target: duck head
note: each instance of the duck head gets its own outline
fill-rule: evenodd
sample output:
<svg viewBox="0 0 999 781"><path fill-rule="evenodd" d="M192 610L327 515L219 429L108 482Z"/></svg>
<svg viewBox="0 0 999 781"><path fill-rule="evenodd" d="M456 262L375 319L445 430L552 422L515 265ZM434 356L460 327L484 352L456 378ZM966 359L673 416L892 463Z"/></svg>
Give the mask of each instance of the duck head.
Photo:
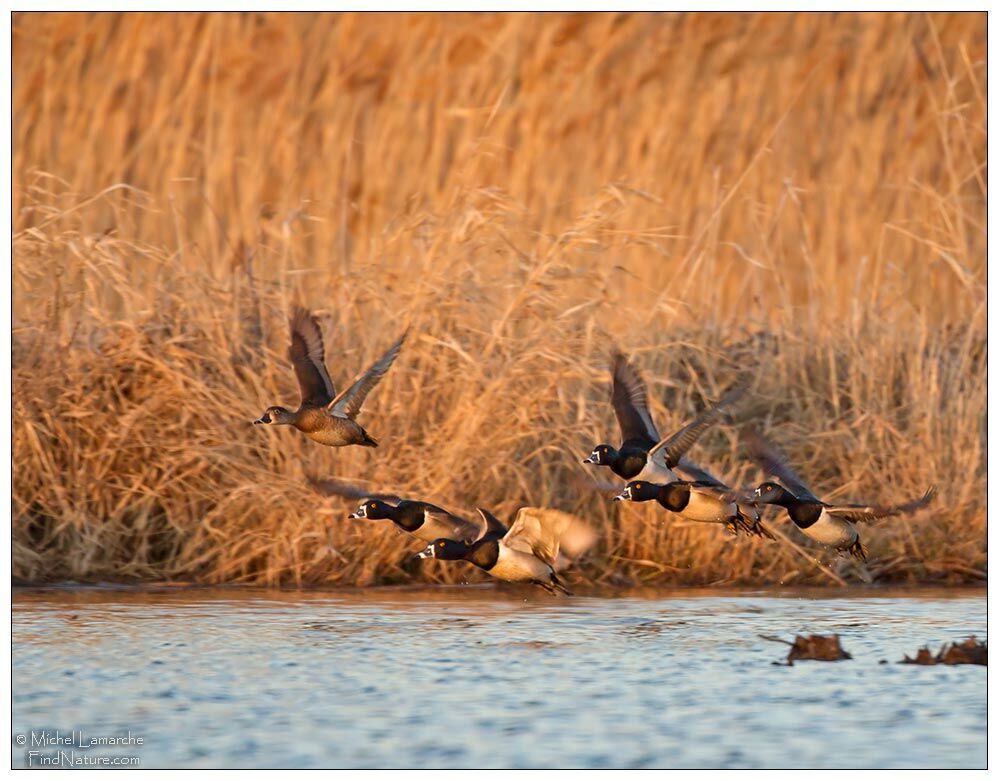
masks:
<svg viewBox="0 0 999 781"><path fill-rule="evenodd" d="M263 424L276 425L289 424L293 423L295 418L293 413L285 408L280 406L271 406L266 409L262 416L253 422L255 424Z"/></svg>
<svg viewBox="0 0 999 781"><path fill-rule="evenodd" d="M445 560L455 560L464 559L470 548L467 543L443 538L436 540L432 543L424 550L416 554L415 558L422 559L429 558L433 558Z"/></svg>
<svg viewBox="0 0 999 781"><path fill-rule="evenodd" d="M781 504L788 496L788 492L784 487L773 481L767 481L759 485L754 492L753 496L756 502L767 504Z"/></svg>
<svg viewBox="0 0 999 781"><path fill-rule="evenodd" d="M350 519L364 519L379 520L392 518L392 512L395 508L381 501L374 499L367 499L359 505L358 509L347 517Z"/></svg>
<svg viewBox="0 0 999 781"><path fill-rule="evenodd" d="M615 448L607 444L600 444L594 447L590 455L581 462L585 464L591 464L605 466L609 466L617 460L619 454Z"/></svg>
<svg viewBox="0 0 999 781"><path fill-rule="evenodd" d="M631 481L625 488L622 493L614 497L614 501L626 501L639 502L650 501L656 499L660 492L661 486L645 481Z"/></svg>

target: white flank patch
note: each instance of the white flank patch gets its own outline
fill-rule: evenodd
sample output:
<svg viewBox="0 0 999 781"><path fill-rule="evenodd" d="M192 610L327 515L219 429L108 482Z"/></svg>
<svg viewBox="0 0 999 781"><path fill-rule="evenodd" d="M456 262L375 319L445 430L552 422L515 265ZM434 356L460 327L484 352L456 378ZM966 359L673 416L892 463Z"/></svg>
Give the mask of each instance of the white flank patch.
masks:
<svg viewBox="0 0 999 781"><path fill-rule="evenodd" d="M819 519L810 527L799 530L807 536L823 544L838 548L847 548L855 542L858 536L856 529L849 522L830 516L824 509Z"/></svg>

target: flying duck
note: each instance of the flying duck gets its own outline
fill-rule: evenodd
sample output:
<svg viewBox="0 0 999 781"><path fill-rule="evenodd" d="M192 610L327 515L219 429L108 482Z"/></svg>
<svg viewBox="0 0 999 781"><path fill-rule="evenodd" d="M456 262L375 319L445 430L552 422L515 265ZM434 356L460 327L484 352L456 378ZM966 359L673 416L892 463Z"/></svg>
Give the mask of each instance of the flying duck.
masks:
<svg viewBox="0 0 999 781"><path fill-rule="evenodd" d="M800 481L781 450L773 443L755 432L750 432L746 440L751 456L766 473L777 478L781 482L765 481L757 487L752 497L756 502L781 506L785 509L789 518L802 533L819 543L850 554L862 561L866 561L866 549L862 544L855 523L872 523L882 518L912 513L928 504L935 494L935 486L931 486L921 498L897 505L831 505L823 502Z"/></svg>
<svg viewBox="0 0 999 781"><path fill-rule="evenodd" d="M486 510L478 509L484 523L479 537L471 542L442 538L434 541L424 550L417 554L417 558L433 558L445 560L466 560L500 580L537 584L550 593L571 594L556 574L556 563L562 538L571 529L586 525L573 515L552 509L525 507L520 509L512 525L505 531L502 523Z"/></svg>
<svg viewBox="0 0 999 781"><path fill-rule="evenodd" d="M742 509L736 500L728 496L732 490L719 482L675 480L665 485L659 485L640 480L628 483L623 492L613 499L617 501L646 502L655 500L663 507L686 519L697 522L725 524L733 533L744 532L749 535L774 538L760 523L759 513L755 513L752 517Z"/></svg>
<svg viewBox="0 0 999 781"><path fill-rule="evenodd" d="M621 352L615 351L612 364L612 402L619 425L623 442L619 449L609 444L598 444L582 463L609 467L614 473L625 480L644 479L663 484L678 479L673 469L677 468L686 476L694 480L718 481L714 476L690 462L683 454L713 422L723 407L735 400L736 394L724 399L686 427L673 444L673 464L668 464L660 459L654 461L647 456L661 438L652 420L648 405L647 388L640 374ZM660 451L664 457L668 454Z"/></svg>
<svg viewBox="0 0 999 781"><path fill-rule="evenodd" d="M357 509L349 515L347 519L390 520L399 528L426 542L431 542L442 537L451 539L473 541L482 534L482 522L472 521L426 502L404 499L394 494L374 493L359 486L332 478L320 478L311 474L306 474L306 479L314 489L325 495L362 500ZM487 522L487 526L493 523L493 530L498 525L506 533L506 526L492 515Z"/></svg>
<svg viewBox="0 0 999 781"><path fill-rule="evenodd" d="M377 448L378 444L355 419L366 397L382 378L395 360L406 336L406 332L368 369L356 377L352 384L338 395L325 365L323 336L317 319L305 308L295 306L289 319L291 338L288 356L294 367L301 393L301 404L295 412L280 406L270 406L254 424L292 425L311 439L324 445L335 447L354 445Z"/></svg>
<svg viewBox="0 0 999 781"><path fill-rule="evenodd" d="M425 502L401 499L394 505L383 499L369 498L362 502L356 511L348 515L349 519L391 520L397 527L423 541L432 542L442 539L471 542L479 538L482 533L482 525L474 523L434 505ZM507 532L504 525L503 533Z"/></svg>

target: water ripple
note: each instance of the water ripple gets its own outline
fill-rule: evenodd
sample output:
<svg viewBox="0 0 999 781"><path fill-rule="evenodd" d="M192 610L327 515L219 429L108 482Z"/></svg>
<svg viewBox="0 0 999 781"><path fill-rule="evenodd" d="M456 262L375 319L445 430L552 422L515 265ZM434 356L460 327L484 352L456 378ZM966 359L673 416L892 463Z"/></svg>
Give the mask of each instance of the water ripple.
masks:
<svg viewBox="0 0 999 781"><path fill-rule="evenodd" d="M971 634L986 638L985 601L981 591L961 598L870 596L837 599L789 597L783 592L709 595L680 592L666 596L558 600L489 589L310 593L231 592L141 593L108 590L15 592L13 630L13 730L81 729L94 736L130 731L144 735L142 767L732 767L983 767L985 763L985 670L979 667L927 668L892 664L926 642L935 647ZM853 661L775 667L787 650L757 635L838 632ZM24 766L24 750L13 746L13 765Z"/></svg>

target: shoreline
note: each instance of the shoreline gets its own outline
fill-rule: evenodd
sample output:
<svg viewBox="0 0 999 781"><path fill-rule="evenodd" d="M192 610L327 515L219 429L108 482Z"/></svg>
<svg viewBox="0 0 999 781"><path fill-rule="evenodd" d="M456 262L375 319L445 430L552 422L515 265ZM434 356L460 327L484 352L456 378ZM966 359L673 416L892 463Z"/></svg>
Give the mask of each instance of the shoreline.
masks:
<svg viewBox="0 0 999 781"><path fill-rule="evenodd" d="M242 596L280 600L298 598L306 600L341 597L408 601L429 597L448 599L494 599L505 600L535 597L556 605L581 598L600 599L632 599L749 598L753 597L819 599L852 598L963 598L987 596L987 584L852 584L846 587L830 585L648 586L619 586L577 587L572 597L556 600L535 589L495 584L488 582L461 585L443 584L413 584L370 586L340 586L276 587L251 584L204 584L169 582L153 582L129 584L108 582L92 583L63 582L47 584L20 584L12 586L12 601L25 597L55 594L126 595L173 595L182 596L201 595L208 599L221 599Z"/></svg>

